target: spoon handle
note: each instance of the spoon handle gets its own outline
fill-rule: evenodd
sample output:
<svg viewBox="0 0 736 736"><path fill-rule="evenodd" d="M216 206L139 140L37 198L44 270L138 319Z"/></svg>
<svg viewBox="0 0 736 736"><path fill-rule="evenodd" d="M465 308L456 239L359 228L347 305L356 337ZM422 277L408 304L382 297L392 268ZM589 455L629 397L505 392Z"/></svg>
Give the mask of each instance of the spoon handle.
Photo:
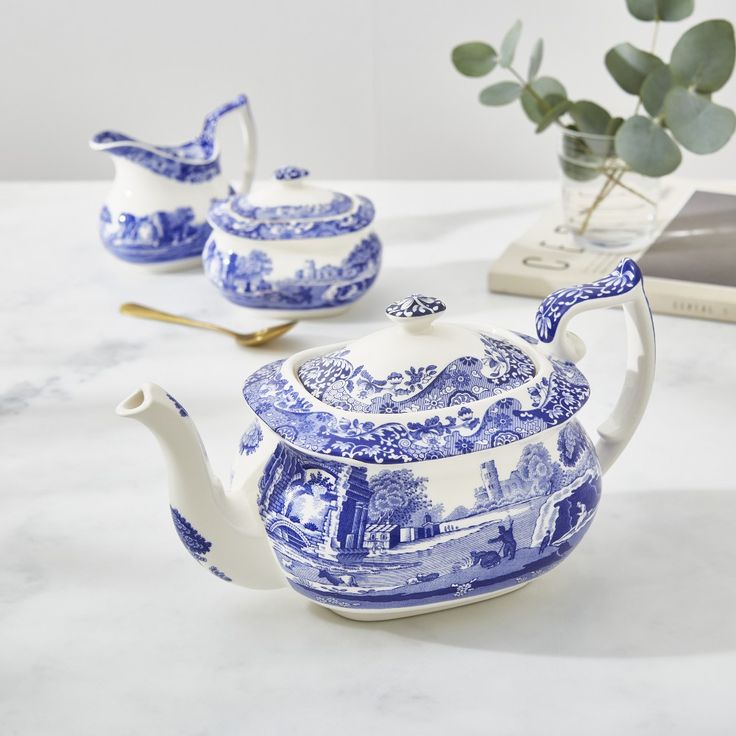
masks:
<svg viewBox="0 0 736 736"><path fill-rule="evenodd" d="M189 318L154 309L146 306L134 303L125 303L120 306L120 312L123 314L140 318L177 324L198 328L212 330L226 334L235 337L235 333L223 327L210 323Z"/></svg>

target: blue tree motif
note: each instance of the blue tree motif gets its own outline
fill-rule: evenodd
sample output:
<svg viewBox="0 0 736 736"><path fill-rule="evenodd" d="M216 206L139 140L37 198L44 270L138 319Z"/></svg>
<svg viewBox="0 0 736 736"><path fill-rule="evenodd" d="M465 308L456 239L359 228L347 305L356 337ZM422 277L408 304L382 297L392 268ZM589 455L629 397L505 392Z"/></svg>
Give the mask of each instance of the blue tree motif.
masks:
<svg viewBox="0 0 736 736"><path fill-rule="evenodd" d="M562 461L565 466L571 467L577 464L584 452L586 447L586 441L581 427L576 421L570 421L562 429L558 437L557 443L557 447Z"/></svg>
<svg viewBox="0 0 736 736"><path fill-rule="evenodd" d="M255 452L263 439L263 434L258 421L254 421L243 434L240 441L239 454L248 456Z"/></svg>
<svg viewBox="0 0 736 736"><path fill-rule="evenodd" d="M420 510L431 507L426 492L427 478L416 477L412 470L402 469L397 471L386 470L379 472L370 479L369 486L372 495L369 504L368 513L371 521L398 524L408 524L413 514Z"/></svg>
<svg viewBox="0 0 736 736"><path fill-rule="evenodd" d="M562 476L560 465L552 460L550 453L542 443L535 443L525 447L515 470L511 472L506 486L511 496L528 497L550 494L561 486Z"/></svg>
<svg viewBox="0 0 736 736"><path fill-rule="evenodd" d="M210 551L212 544L201 535L186 519L177 509L172 506L170 508L175 528L179 537L184 545L193 557L199 561L205 561L205 555Z"/></svg>
<svg viewBox="0 0 736 736"><path fill-rule="evenodd" d="M240 256L236 259L232 276L233 280L243 281L245 285L245 292L251 292L255 286L257 288L262 285L263 277L271 273L273 269L271 258L263 251L259 250L253 250L245 256Z"/></svg>

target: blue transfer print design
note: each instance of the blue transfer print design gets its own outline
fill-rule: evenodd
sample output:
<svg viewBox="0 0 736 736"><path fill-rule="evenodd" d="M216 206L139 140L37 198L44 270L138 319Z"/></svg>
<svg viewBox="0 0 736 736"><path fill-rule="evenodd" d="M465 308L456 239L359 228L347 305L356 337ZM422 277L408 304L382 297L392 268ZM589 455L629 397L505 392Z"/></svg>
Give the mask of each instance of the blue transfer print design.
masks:
<svg viewBox="0 0 736 736"><path fill-rule="evenodd" d="M214 235L208 242L203 255L205 273L229 300L241 306L266 309L301 309L305 310L337 307L350 304L360 297L371 287L380 269L381 257L381 242L374 233L359 242L340 264L329 264L317 267L313 259L304 260L304 265L291 276L272 280L268 278L274 269L271 257L263 250L254 250L245 255L239 255L233 252L225 253L219 250Z"/></svg>
<svg viewBox="0 0 736 736"><path fill-rule="evenodd" d="M274 221L254 219L249 217L244 219L233 215L229 199L215 200L209 211L209 219L213 226L238 237L264 241L277 240L292 240L331 237L353 233L368 227L374 220L375 210L371 201L364 197L359 196L352 202L358 206L345 214L325 219L309 218Z"/></svg>
<svg viewBox="0 0 736 736"><path fill-rule="evenodd" d="M610 274L592 283L562 288L547 296L540 305L536 314L536 329L539 339L545 343L550 343L554 339L560 321L569 310L579 303L595 299L617 296L627 293L636 287L642 281L642 274L636 262L626 257Z"/></svg>
<svg viewBox="0 0 736 736"><path fill-rule="evenodd" d="M223 115L249 103L245 95L239 95L235 99L220 106L206 116L202 130L198 137L178 146L157 146L147 144L119 132L106 130L95 135L92 140L93 146L101 148L112 155L124 158L156 174L185 183L199 183L209 181L220 174L219 157L216 152L215 139L217 124Z"/></svg>
<svg viewBox="0 0 736 736"><path fill-rule="evenodd" d="M410 318L427 316L433 314L438 314L446 310L446 305L439 299L418 294L414 294L392 303L385 310L386 314L395 318Z"/></svg>
<svg viewBox="0 0 736 736"><path fill-rule="evenodd" d="M285 166L275 170L274 177L278 180L295 180L307 177L310 172L304 168L293 166Z"/></svg>
<svg viewBox="0 0 736 736"><path fill-rule="evenodd" d="M184 407L171 395L167 393L166 395L168 399L172 402L182 417L187 417L188 413Z"/></svg>
<svg viewBox="0 0 736 736"><path fill-rule="evenodd" d="M301 219L334 216L341 215L351 210L353 206L353 199L346 194L335 193L329 202L323 203L303 205L256 206L251 204L246 197L240 196L231 200L232 210L243 217L252 219L267 220Z"/></svg>
<svg viewBox="0 0 736 736"><path fill-rule="evenodd" d="M258 421L254 421L242 435L239 446L239 454L241 455L245 454L247 456L252 454L256 451L263 439L263 434Z"/></svg>
<svg viewBox="0 0 736 736"><path fill-rule="evenodd" d="M113 218L108 206L103 206L100 215L100 236L106 248L117 257L132 263L158 263L187 258L197 257L201 254L211 230L207 222L196 222L193 210L189 207L182 207L172 211L159 211L143 216L138 216L124 212Z"/></svg>
<svg viewBox="0 0 736 736"><path fill-rule="evenodd" d="M170 508L174 524L178 535L185 547L194 558L201 562L206 562L206 556L212 547L212 543L205 539L187 520L177 509L172 506Z"/></svg>
<svg viewBox="0 0 736 736"><path fill-rule="evenodd" d="M584 405L589 396L589 384L574 364L552 359L553 372L527 385L528 400L523 403L517 398L503 397L483 408L482 412L463 404L456 412L442 416L425 412L419 421L404 419L400 413L386 421L352 419L332 414L324 403L318 406L296 392L281 372L282 361L276 361L260 368L246 380L243 390L244 398L255 414L282 438L308 451L371 463L394 464L436 459L485 450L529 437L566 421Z"/></svg>
<svg viewBox="0 0 736 736"><path fill-rule="evenodd" d="M228 582L232 582L232 578L229 577L215 566L211 566L207 569L214 575L224 581Z"/></svg>
<svg viewBox="0 0 736 736"><path fill-rule="evenodd" d="M210 572L224 581L230 582L233 580L215 566L208 563L207 556L211 550L213 544L202 536L180 512L180 511L172 506L169 506L176 531L180 539L188 551L199 563L208 568Z"/></svg>
<svg viewBox="0 0 736 736"><path fill-rule="evenodd" d="M214 150L213 143L199 140L192 141L177 147L162 147L148 146L135 139L115 131L104 131L93 137L93 143L108 146L105 150L112 155L124 158L158 175L182 182L197 183L209 181L220 174L219 157L209 159Z"/></svg>
<svg viewBox="0 0 736 736"><path fill-rule="evenodd" d="M495 592L523 583L554 567L576 546L592 522L600 496L600 469L592 444L574 419L569 442L577 448L563 463L541 442L526 445L509 477L501 478L494 459L479 464L478 485L458 497L459 505L452 509L433 501L430 481L410 468L375 470L307 455L280 442L266 466L259 483L258 505L266 531L289 583L299 592L317 602L333 606L368 609L407 607Z"/></svg>
<svg viewBox="0 0 736 736"><path fill-rule="evenodd" d="M522 385L535 376L535 366L531 359L521 350L507 341L481 334L480 339L484 349L484 358L469 356L457 358L440 370L436 365L410 367L405 371L394 370L383 376L373 376L361 365L356 366L349 360L350 350L344 349L308 361L299 367L298 374L303 385L316 398L330 406L352 411L375 414L400 413L443 409L491 397Z"/></svg>

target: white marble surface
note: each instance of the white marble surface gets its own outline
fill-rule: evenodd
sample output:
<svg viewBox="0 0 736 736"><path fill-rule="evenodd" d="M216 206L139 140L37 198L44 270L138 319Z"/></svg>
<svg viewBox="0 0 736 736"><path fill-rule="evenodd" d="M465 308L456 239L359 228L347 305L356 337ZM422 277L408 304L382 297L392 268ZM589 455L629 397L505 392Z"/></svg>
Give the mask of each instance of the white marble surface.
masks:
<svg viewBox="0 0 736 736"><path fill-rule="evenodd" d="M375 199L386 250L384 271L375 289L350 312L333 320L302 324L281 342L251 352L218 335L118 316L121 301L137 301L246 329L257 325L218 295L199 273L151 276L121 267L97 243L95 220L105 183L0 185L0 236L6 253L0 276L0 478L0 734L15 734L211 734L438 733L444 728L460 734L731 734L736 732L736 567L734 445L736 326L657 316L660 364L650 408L630 447L608 476L598 518L577 552L557 569L509 597L433 615L379 624L353 624L311 605L289 590L261 594L226 585L193 564L170 525L162 463L147 431L114 416L113 406L143 380L156 380L182 400L198 423L215 467L226 476L244 420L240 380L257 365L302 348L361 334L381 323L384 304L416 289L444 297L454 318L488 321L531 332L535 300L487 294L484 275L489 261L557 195L554 183L361 183L355 187ZM590 343L584 366L595 388L586 421L604 417L623 375L621 314L611 311L579 318L575 329Z"/></svg>

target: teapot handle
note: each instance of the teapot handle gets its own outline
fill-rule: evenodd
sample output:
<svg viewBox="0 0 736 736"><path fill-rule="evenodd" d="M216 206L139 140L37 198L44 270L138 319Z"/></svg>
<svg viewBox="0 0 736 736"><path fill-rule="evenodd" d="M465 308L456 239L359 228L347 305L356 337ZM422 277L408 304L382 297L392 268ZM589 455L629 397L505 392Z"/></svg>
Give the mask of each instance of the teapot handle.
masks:
<svg viewBox="0 0 736 736"><path fill-rule="evenodd" d="M593 309L622 306L626 323L627 343L627 368L623 388L613 411L597 430L599 438L596 444L596 450L603 472L608 470L629 442L643 415L650 395L654 376L656 351L654 327L651 312L643 286L643 276L637 264L631 258L624 258L610 274L592 283L559 289L544 299L536 313L536 331L541 342L549 344L549 352L556 357L575 362L585 353L583 343L575 334L567 331L567 323L576 314Z"/></svg>

